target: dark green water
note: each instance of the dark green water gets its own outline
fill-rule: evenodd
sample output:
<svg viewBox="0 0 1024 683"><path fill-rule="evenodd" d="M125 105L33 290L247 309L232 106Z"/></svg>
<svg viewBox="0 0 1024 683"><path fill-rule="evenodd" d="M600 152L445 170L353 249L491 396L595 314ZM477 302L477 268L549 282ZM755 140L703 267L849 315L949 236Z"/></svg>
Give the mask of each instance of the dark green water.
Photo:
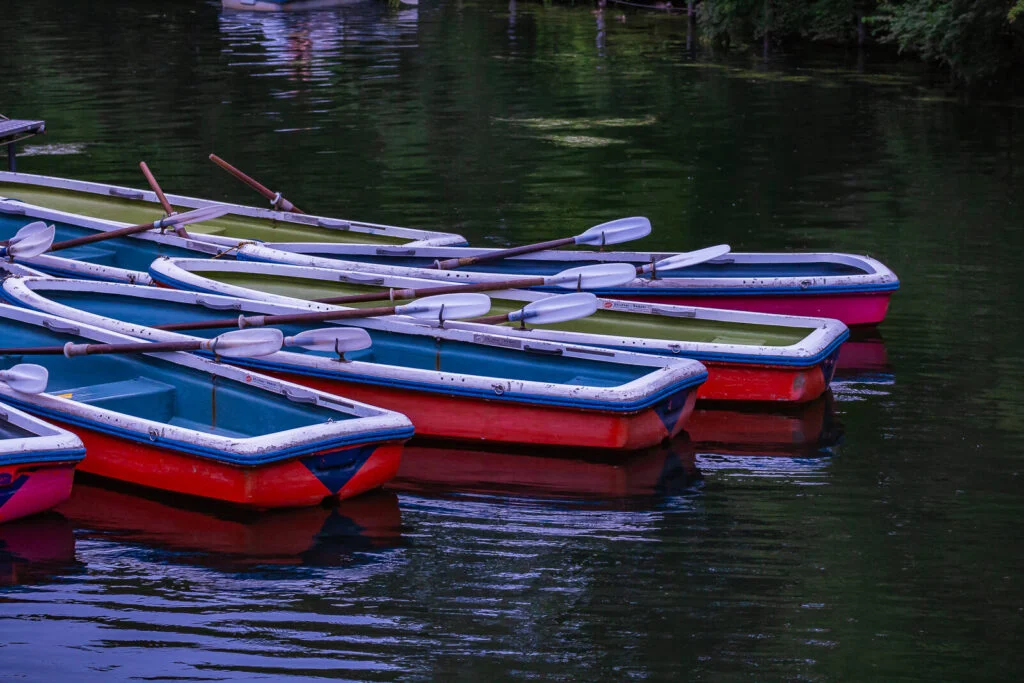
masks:
<svg viewBox="0 0 1024 683"><path fill-rule="evenodd" d="M648 246L680 250L727 240L737 250L830 250L869 253L893 267L904 282L887 321L835 389L834 402L791 415L703 415L692 440L620 465L419 452L420 480L342 509L237 519L83 485L62 514L0 527L0 672L32 680L267 679L307 676L367 680L423 679L998 680L1017 674L1024 604L1020 534L1024 364L1021 358L1024 117L1019 102L961 102L927 86L923 72L876 52L778 57L769 62L688 49L685 19L516 3L424 1L419 10L387 10L376 5L291 16L224 14L210 2L37 1L4 8L0 113L48 120L50 133L29 143L20 170L142 186L136 163L145 158L167 190L252 203L253 195L204 159L213 150L315 213L458 231L474 242L516 243L557 236L618 216L647 214L656 228Z"/></svg>

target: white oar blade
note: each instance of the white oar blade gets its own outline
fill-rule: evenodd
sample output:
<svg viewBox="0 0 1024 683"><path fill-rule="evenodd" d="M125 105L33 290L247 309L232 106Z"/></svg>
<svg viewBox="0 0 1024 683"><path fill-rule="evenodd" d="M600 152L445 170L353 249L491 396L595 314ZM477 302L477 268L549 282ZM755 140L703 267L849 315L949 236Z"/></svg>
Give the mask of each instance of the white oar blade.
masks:
<svg viewBox="0 0 1024 683"><path fill-rule="evenodd" d="M7 370L0 371L0 380L17 392L29 394L38 394L45 391L48 383L48 372L45 367L34 364L19 364Z"/></svg>
<svg viewBox="0 0 1024 683"><path fill-rule="evenodd" d="M574 238L576 244L583 244L603 246L636 240L649 235L651 231L650 221L644 217L629 217L597 225L587 230Z"/></svg>
<svg viewBox="0 0 1024 683"><path fill-rule="evenodd" d="M581 292L555 296L533 302L518 311L509 314L509 321L523 321L536 325L557 323L586 317L597 311L598 303L596 296L590 293Z"/></svg>
<svg viewBox="0 0 1024 683"><path fill-rule="evenodd" d="M472 318L483 316L490 310L491 304L490 298L486 294L478 293L457 293L451 294L431 296L418 299L406 305L396 307L395 312L399 315L406 315L425 320L443 320Z"/></svg>
<svg viewBox="0 0 1024 683"><path fill-rule="evenodd" d="M218 356L229 357L257 357L271 354L280 350L284 341L282 332L275 328L260 327L233 331L221 335L205 342L202 348L212 351Z"/></svg>
<svg viewBox="0 0 1024 683"><path fill-rule="evenodd" d="M368 348L373 344L370 336L364 329L340 327L336 328L324 328L304 331L297 335L286 337L284 341L284 347L298 347L308 350L342 354L349 351L355 351Z"/></svg>
<svg viewBox="0 0 1024 683"><path fill-rule="evenodd" d="M211 205L165 218L160 221L161 227L171 227L182 226L198 222L214 219L230 212L230 208L222 205Z"/></svg>
<svg viewBox="0 0 1024 683"><path fill-rule="evenodd" d="M607 288L622 285L636 278L636 268L629 263L609 263L568 269L545 279L545 284L554 285L567 289L586 289Z"/></svg>
<svg viewBox="0 0 1024 683"><path fill-rule="evenodd" d="M675 270L703 263L728 254L731 249L729 245L721 244L690 252L682 253L657 261L653 265L649 264L643 267L643 272Z"/></svg>
<svg viewBox="0 0 1024 683"><path fill-rule="evenodd" d="M43 221L36 221L21 228L10 240L7 249L7 254L13 258L31 258L42 254L49 250L55 237L55 226L51 225L47 226Z"/></svg>

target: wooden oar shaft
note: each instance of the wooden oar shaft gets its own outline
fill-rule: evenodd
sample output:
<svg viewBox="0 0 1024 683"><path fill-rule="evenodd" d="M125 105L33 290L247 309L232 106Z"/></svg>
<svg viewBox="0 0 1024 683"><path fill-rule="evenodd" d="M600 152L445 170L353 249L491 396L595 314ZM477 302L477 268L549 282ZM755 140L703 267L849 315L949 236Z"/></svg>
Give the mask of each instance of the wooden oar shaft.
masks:
<svg viewBox="0 0 1024 683"><path fill-rule="evenodd" d="M508 314L501 314L497 315L487 316L468 320L467 322L482 324L500 324L508 321Z"/></svg>
<svg viewBox="0 0 1024 683"><path fill-rule="evenodd" d="M166 197L154 176L146 164L143 160L139 165L141 170L152 190L153 190L167 215L172 215L175 211Z"/></svg>
<svg viewBox="0 0 1024 683"><path fill-rule="evenodd" d="M271 202L278 202L281 210L299 214L305 213L289 201L283 198L282 196L266 187L261 183L226 161L214 154L209 155L210 160L232 175L258 192Z"/></svg>
<svg viewBox="0 0 1024 683"><path fill-rule="evenodd" d="M143 224L135 225L108 231L99 231L93 234L54 243L48 251L53 252L77 246L134 234L154 229L153 222Z"/></svg>
<svg viewBox="0 0 1024 683"><path fill-rule="evenodd" d="M395 306L335 311L319 311L306 313L273 315L243 316L235 318L226 318L202 321L171 324L156 326L156 329L172 331L210 329L239 326L240 321L244 327L259 327L269 325L276 325L311 322L320 322L391 315L395 313Z"/></svg>
<svg viewBox="0 0 1024 683"><path fill-rule="evenodd" d="M197 340L153 343L147 342L120 344L90 344L84 345L84 355L148 352L191 351L199 348L202 342ZM65 355L65 345L55 346L20 347L0 349L0 355Z"/></svg>
<svg viewBox="0 0 1024 683"><path fill-rule="evenodd" d="M422 296L461 293L470 293L542 286L546 283L544 278L540 277L503 282L492 282L461 285L447 285L438 287L393 289L382 292L375 292L364 294L333 297L312 300L318 303L338 304L390 300L403 300L417 298Z"/></svg>
<svg viewBox="0 0 1024 683"><path fill-rule="evenodd" d="M439 261L437 265L438 269L452 269L464 266L494 261L516 256L574 244L576 238L570 237L505 249L482 255Z"/></svg>

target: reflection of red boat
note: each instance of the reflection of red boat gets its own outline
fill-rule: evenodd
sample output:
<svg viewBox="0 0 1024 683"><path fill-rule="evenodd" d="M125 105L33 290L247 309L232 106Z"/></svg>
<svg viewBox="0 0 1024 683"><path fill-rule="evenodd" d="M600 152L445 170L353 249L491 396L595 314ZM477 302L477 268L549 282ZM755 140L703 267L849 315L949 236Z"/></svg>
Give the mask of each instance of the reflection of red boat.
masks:
<svg viewBox="0 0 1024 683"><path fill-rule="evenodd" d="M849 339L840 348L835 374L836 379L847 380L884 376L888 377L892 371L889 361L884 340L880 334L874 330L868 331L854 331Z"/></svg>
<svg viewBox="0 0 1024 683"><path fill-rule="evenodd" d="M71 498L57 508L77 526L87 532L102 532L103 539L151 545L179 552L195 553L204 565L235 567L263 564L343 564L355 552L396 546L401 540L401 519L396 494L384 492L372 492L332 507L313 507L256 513L169 495L155 497L148 490L145 498L127 490L77 482Z"/></svg>
<svg viewBox="0 0 1024 683"><path fill-rule="evenodd" d="M547 454L519 449L494 450L463 445L413 443L406 447L397 477L388 484L389 488L407 491L500 493L562 498L643 496L688 489L701 478L695 466L692 448L684 435L665 445L628 454L608 455L585 450L559 451Z"/></svg>
<svg viewBox="0 0 1024 683"><path fill-rule="evenodd" d="M75 540L72 525L66 518L54 513L47 513L0 524L0 586L7 586L38 582L75 569L79 566L75 559Z"/></svg>
<svg viewBox="0 0 1024 683"><path fill-rule="evenodd" d="M821 399L786 410L751 407L745 410L696 409L686 429L694 444L695 451L739 455L770 455L804 457L828 454L828 449L838 443L843 430L835 414L832 398L830 393Z"/></svg>

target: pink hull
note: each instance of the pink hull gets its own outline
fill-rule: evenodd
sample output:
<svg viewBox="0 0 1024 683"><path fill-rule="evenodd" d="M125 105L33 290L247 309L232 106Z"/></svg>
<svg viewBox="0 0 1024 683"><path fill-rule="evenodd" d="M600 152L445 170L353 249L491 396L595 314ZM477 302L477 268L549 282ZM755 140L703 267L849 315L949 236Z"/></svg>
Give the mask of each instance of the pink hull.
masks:
<svg viewBox="0 0 1024 683"><path fill-rule="evenodd" d="M885 319L892 292L866 292L868 293L774 296L766 295L728 296L673 295L661 296L605 296L609 298L666 304L715 308L788 315L822 317L837 319L849 326L866 325L877 325Z"/></svg>
<svg viewBox="0 0 1024 683"><path fill-rule="evenodd" d="M30 465L0 466L0 523L38 513L51 508L67 499L70 494L74 475L75 463L60 463L51 465Z"/></svg>

